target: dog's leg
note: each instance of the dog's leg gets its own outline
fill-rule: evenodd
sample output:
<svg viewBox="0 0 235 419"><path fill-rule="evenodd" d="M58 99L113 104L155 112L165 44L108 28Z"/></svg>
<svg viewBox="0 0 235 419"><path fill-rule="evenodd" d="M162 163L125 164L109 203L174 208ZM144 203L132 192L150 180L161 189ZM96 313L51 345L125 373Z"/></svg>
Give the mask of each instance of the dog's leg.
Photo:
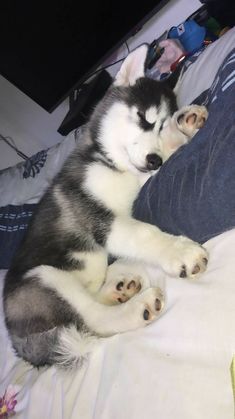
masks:
<svg viewBox="0 0 235 419"><path fill-rule="evenodd" d="M83 264L83 269L77 270L72 271L74 275L78 278L79 282L92 294L96 294L101 287L104 282L106 276L107 264L107 254L102 248L96 251L86 252L72 252L70 256L71 261L78 261Z"/></svg>
<svg viewBox="0 0 235 419"><path fill-rule="evenodd" d="M67 301L82 318L91 331L96 333L101 336L107 336L139 328L147 325L157 318L162 310L164 305L164 296L159 288L149 288L138 294L124 304L113 306L104 305L94 300L92 296L84 289L71 272L62 271L50 266L40 266L29 271L29 275L37 278L40 283L49 288L54 290L57 294Z"/></svg>
<svg viewBox="0 0 235 419"><path fill-rule="evenodd" d="M207 251L200 245L185 237L181 236L174 236L163 232L155 226L131 218L118 216L112 224L111 230L106 243L107 249L109 253L120 257L129 257L133 260L137 260L152 265L158 265L167 273L173 276L178 276L183 277L194 278L204 271L206 267L208 259Z"/></svg>
<svg viewBox="0 0 235 419"><path fill-rule="evenodd" d="M119 259L112 264L108 268L106 277L105 282L102 287L96 295L96 299L100 302L111 305L118 304L125 302L131 298L136 294L141 291L151 286L150 285L150 280L145 269L143 264L137 263L131 263L130 261Z"/></svg>

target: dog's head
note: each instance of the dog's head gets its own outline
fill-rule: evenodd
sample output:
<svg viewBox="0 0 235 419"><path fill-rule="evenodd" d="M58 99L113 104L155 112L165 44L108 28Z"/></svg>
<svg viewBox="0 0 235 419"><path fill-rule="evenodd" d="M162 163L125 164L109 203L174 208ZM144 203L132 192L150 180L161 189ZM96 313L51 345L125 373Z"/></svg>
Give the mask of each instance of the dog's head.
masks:
<svg viewBox="0 0 235 419"><path fill-rule="evenodd" d="M177 109L175 94L167 82L159 82L145 77L145 66L148 50L148 45L143 45L130 54L124 61L111 87L103 100L98 106L94 114L92 127L96 130L98 141L107 155L120 170L130 170L135 172L148 172L158 169L162 162L161 152L158 141L159 135L166 121Z"/></svg>

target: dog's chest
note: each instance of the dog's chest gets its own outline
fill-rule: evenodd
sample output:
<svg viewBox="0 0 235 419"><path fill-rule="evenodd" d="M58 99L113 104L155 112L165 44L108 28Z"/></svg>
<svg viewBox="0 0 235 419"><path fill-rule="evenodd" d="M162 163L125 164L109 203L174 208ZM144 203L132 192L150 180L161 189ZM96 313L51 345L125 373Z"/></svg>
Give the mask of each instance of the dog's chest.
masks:
<svg viewBox="0 0 235 419"><path fill-rule="evenodd" d="M93 164L87 171L85 183L85 187L93 197L101 202L109 209L113 211L116 214L130 214L133 203L140 189L140 184L137 177L129 172L123 172L121 173L99 164Z"/></svg>

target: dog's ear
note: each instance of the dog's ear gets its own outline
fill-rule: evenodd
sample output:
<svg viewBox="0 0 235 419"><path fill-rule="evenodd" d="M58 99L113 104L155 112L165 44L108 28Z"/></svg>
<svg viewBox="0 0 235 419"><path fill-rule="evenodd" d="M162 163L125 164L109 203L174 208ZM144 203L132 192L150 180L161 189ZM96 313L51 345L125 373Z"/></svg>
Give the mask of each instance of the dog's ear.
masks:
<svg viewBox="0 0 235 419"><path fill-rule="evenodd" d="M144 44L139 47L133 51L127 56L122 64L120 69L117 74L115 78L114 85L119 86L125 86L134 85L137 79L141 77L144 77L145 73L145 64L149 48L147 44Z"/></svg>

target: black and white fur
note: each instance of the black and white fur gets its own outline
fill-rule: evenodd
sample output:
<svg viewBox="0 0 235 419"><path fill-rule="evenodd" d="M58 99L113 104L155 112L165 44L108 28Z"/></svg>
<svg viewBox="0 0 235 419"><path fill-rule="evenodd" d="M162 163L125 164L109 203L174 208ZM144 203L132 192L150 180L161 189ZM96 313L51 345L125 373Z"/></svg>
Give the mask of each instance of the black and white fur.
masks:
<svg viewBox="0 0 235 419"><path fill-rule="evenodd" d="M189 108L174 114L177 109L175 95L168 85L144 78L144 65L148 47L143 45L127 57L113 85L95 110L87 125L81 145L72 153L40 202L32 222L5 280L4 293L5 319L13 347L18 355L35 366L50 365L55 363L67 365L80 360L94 348L98 338L143 327L158 317L163 307L164 297L160 289L133 276L127 264L127 273L121 276L114 272L119 261L108 269L108 254L141 263L161 266L164 271L173 276L194 277L205 270L208 255L203 247L184 237L176 237L162 232L157 227L133 219L131 215L133 203L143 182L142 176L148 176L182 144L188 141L199 127L198 120L201 111L205 118L206 110L199 107ZM141 277L141 268L134 268ZM192 125L191 134L186 132ZM168 133L164 140L164 132Z"/></svg>

